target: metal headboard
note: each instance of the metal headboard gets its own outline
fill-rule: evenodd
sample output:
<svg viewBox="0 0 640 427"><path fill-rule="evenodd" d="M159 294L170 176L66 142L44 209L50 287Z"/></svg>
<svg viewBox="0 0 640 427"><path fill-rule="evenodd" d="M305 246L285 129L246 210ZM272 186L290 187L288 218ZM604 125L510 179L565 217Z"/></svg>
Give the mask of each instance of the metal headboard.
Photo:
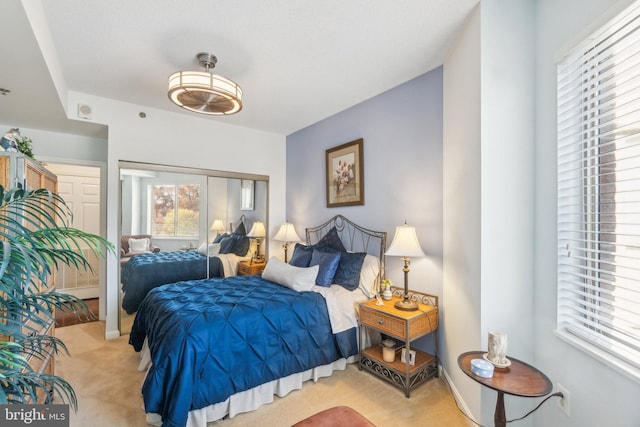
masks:
<svg viewBox="0 0 640 427"><path fill-rule="evenodd" d="M238 228L240 224L244 224L245 228L245 229L248 233L249 229L248 230L247 225L246 218L244 214L242 214L239 219L234 225L234 223L230 223L229 225L230 227L230 231L232 234L234 230Z"/></svg>
<svg viewBox="0 0 640 427"><path fill-rule="evenodd" d="M311 245L316 243L334 227L335 227L343 244L348 251L357 252L366 252L379 258L380 262L380 271L378 279L378 286L383 277L385 277L385 254L387 233L382 231L377 231L371 230L356 224L339 213L323 224L315 227L310 227L305 229L307 244Z"/></svg>

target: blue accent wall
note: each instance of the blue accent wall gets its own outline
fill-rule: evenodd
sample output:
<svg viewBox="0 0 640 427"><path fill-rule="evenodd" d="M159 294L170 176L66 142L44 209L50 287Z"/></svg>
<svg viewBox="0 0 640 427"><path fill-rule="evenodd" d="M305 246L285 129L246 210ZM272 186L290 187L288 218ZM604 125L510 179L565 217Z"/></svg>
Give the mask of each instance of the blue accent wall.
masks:
<svg viewBox="0 0 640 427"><path fill-rule="evenodd" d="M439 67L405 83L292 134L287 137L286 204L287 219L294 224L302 239L305 227L318 225L339 213L370 229L387 231L390 245L396 227L404 223L415 226L422 248L428 257L412 260L408 286L412 289L441 295L442 288L443 182L443 68ZM325 150L363 137L365 202L362 206L326 208ZM403 286L402 261L398 258L387 257L387 276L398 286Z"/></svg>

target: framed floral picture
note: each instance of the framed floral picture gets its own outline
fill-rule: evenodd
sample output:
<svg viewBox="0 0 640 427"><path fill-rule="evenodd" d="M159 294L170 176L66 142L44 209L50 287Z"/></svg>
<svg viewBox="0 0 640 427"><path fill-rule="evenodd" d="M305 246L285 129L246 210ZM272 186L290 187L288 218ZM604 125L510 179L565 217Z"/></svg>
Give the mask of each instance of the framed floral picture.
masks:
<svg viewBox="0 0 640 427"><path fill-rule="evenodd" d="M363 139L361 138L326 150L326 191L327 207L335 207L359 205L364 205L364 184Z"/></svg>

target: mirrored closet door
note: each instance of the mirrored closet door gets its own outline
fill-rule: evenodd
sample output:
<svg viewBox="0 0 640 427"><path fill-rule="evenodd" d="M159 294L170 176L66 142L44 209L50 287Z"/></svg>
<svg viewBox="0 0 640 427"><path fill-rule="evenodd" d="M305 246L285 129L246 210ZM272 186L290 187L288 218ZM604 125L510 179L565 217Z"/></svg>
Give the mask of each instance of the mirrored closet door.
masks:
<svg viewBox="0 0 640 427"><path fill-rule="evenodd" d="M213 243L219 235L236 231L240 224L248 234L254 225L261 222L265 230L268 230L268 176L120 161L121 198L120 213L120 330L122 334L129 333L138 306L151 288L175 281L224 276L224 267L215 256L216 248ZM251 246L248 256L256 256L257 240L255 236L250 239ZM265 236L260 238L260 255L266 256Z"/></svg>

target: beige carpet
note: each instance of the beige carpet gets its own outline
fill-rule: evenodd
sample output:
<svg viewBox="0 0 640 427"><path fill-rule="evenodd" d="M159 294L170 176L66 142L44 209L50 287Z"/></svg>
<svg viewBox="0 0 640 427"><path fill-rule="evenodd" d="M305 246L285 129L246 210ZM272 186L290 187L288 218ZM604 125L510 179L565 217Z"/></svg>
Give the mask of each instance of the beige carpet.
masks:
<svg viewBox="0 0 640 427"><path fill-rule="evenodd" d="M274 397L274 403L263 406L256 411L238 415L233 418L209 424L214 427L257 426L273 427L288 426L324 409L339 405L349 406L358 411L379 427L410 426L469 426L470 424L459 411L443 380L434 378L412 391L410 399L405 398L403 391L366 372L358 370L357 364L352 364L344 371L337 371L330 377L321 379L317 382L307 382L302 389L291 393L283 398ZM72 357L59 355L56 359L56 374L63 377L72 384L78 396L79 410L77 414L71 414L70 427L96 426L113 427L146 426L140 389L144 374L137 371L139 356L128 344L128 335L114 340L104 341L104 322L92 322L66 327L56 331L57 336L68 345Z"/></svg>

